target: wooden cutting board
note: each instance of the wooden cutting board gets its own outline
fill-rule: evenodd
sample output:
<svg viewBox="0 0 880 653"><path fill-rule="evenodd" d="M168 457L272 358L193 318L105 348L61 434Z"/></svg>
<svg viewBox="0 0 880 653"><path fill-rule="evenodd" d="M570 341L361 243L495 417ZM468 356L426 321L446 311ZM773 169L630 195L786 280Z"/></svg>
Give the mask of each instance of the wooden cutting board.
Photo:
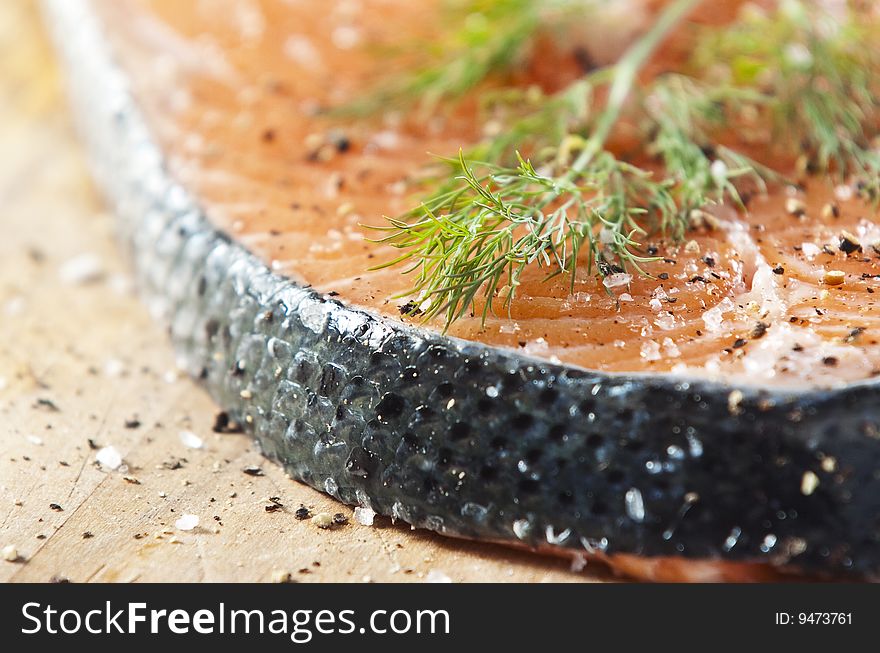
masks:
<svg viewBox="0 0 880 653"><path fill-rule="evenodd" d="M563 581L608 579L603 567L592 564L582 573L569 571L569 562L495 546L443 538L379 517L371 528L354 522L350 508L287 478L280 467L262 458L246 435L212 433L216 406L198 387L178 374L166 335L138 301L114 243L112 217L105 213L88 177L85 162L66 113L53 60L32 0L4 0L0 5L0 365L0 548L13 545L21 556L14 562L0 561L0 581L270 581L288 574L296 581ZM313 512L343 513L351 523L325 531L293 515L302 503ZM96 464L97 451L110 445L122 455L126 466L110 472ZM173 525L184 513L199 516L199 527L182 532ZM180 433L192 434L204 442L199 449L184 446ZM245 467L257 467L263 475L244 474Z"/></svg>

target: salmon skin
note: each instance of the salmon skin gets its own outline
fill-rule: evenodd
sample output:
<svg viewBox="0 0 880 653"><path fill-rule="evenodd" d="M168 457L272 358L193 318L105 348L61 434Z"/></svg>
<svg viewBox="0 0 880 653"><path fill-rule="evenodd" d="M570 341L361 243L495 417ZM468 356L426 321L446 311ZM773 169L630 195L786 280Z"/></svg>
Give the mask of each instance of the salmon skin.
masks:
<svg viewBox="0 0 880 653"><path fill-rule="evenodd" d="M183 366L292 476L343 501L443 534L511 543L576 556L595 556L634 576L669 579L750 579L770 567L871 578L880 570L880 419L876 382L870 380L832 389L750 386L661 374L591 371L525 355L509 349L447 336L348 305L275 271L207 218L199 198L173 176L89 0L46 0L43 7L69 80L72 104L99 185L118 216L121 241L131 257L143 296L156 317L166 322Z"/></svg>

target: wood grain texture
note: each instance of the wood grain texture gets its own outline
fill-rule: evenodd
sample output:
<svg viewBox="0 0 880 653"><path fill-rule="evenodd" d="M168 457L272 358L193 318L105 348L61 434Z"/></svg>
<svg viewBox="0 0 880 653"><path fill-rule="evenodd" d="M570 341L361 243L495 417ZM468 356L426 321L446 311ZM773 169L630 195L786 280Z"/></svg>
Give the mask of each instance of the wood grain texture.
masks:
<svg viewBox="0 0 880 653"><path fill-rule="evenodd" d="M247 436L211 432L216 406L189 379L179 377L166 337L136 298L114 243L112 217L105 214L90 181L59 92L56 72L32 1L6 0L0 4L0 350L0 547L15 545L21 557L17 562L0 561L0 581L48 581L54 577L80 581L268 581L285 572L300 581L417 581L444 575L455 581L562 581L603 579L604 569L591 564L583 574L571 573L568 562L490 545L446 539L379 518L372 528L353 523L325 531L293 516L301 503L318 512L351 514L351 509L286 477L280 467L262 458ZM113 445L123 456L128 470L106 471L96 463L94 446ZM83 256L97 265L87 279L70 278L69 262ZM184 513L199 515L200 527L187 533L176 530L173 523ZM186 429L204 439L203 449L186 449L178 435ZM267 513L268 497L277 497L284 509ZM264 476L248 476L242 468L260 466ZM125 421L137 420L139 427L126 428Z"/></svg>

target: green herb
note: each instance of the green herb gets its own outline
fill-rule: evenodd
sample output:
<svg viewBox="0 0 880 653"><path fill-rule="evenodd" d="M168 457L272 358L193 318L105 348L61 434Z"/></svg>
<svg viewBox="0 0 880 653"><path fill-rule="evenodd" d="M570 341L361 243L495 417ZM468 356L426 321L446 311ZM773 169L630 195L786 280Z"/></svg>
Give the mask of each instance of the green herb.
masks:
<svg viewBox="0 0 880 653"><path fill-rule="evenodd" d="M694 59L697 66L710 66L711 62L728 61L731 65L719 69L712 82L748 90L754 95L754 105L768 114L776 143L794 144L801 149L800 166L810 171L833 172L841 182L849 176L860 178L863 193L873 199L880 197L880 156L868 136L876 132L877 85L874 80L880 68L880 51L872 45L878 21L851 7L842 19L829 14L813 3L783 0L775 13L751 10L735 25L728 29L707 31L697 49Z"/></svg>
<svg viewBox="0 0 880 653"><path fill-rule="evenodd" d="M590 271L594 263L602 274L631 267L640 270L639 263L652 259L634 251L636 236L645 234L638 219L650 210L666 225L678 221L680 212L672 194L674 179L655 180L650 172L616 158L605 146L640 70L662 39L699 0L677 0L666 9L649 32L623 55L612 74L605 107L592 124L589 137L570 134L541 159L551 171L541 171L517 153L517 166L509 167L486 162L472 163L460 155L453 184L429 199L412 214L390 221L390 235L381 240L405 251L401 256L378 267L385 267L407 261L414 263L407 271L419 271L411 293L420 297L419 308L427 319L445 311L447 325L468 312L479 294L484 296L483 318L490 313L496 293L500 291L506 305L512 300L524 269L534 263L551 268L553 274L568 272L573 284L581 250L586 244ZM545 120L546 112L538 111L523 121ZM554 104L571 107L564 92ZM505 148L495 145L486 149L500 157ZM525 131L520 124L514 131Z"/></svg>
<svg viewBox="0 0 880 653"><path fill-rule="evenodd" d="M842 24L820 10L792 0L783 1L778 12L753 14L734 26L704 29L687 72L660 74L633 99L638 73L663 38L701 0L676 0L664 9L651 29L632 46L615 65L589 75L520 114L499 134L449 162L449 177L419 207L379 228L388 234L380 240L400 249L401 255L379 267L406 263L405 273L414 274L410 305L429 318L443 313L447 326L473 309L488 317L498 297L508 306L527 267L544 267L549 277L565 273L574 285L581 264L588 273L644 272L641 239L651 232L680 239L696 211L728 199L740 204L740 189L745 183L761 190L766 182L783 180L780 174L748 157L737 146L720 143L731 128L744 134L768 121L775 141L794 144L785 154L806 159L805 168L859 176L864 194L880 198L880 157L869 142L876 114L872 79L880 67L868 44L869 29L851 16ZM606 146L613 129L624 119L643 128L648 167L620 159ZM607 98L599 111L593 105L599 88L606 87Z"/></svg>
<svg viewBox="0 0 880 653"><path fill-rule="evenodd" d="M548 1L528 0L457 0L447 3L446 22L456 27L439 31L441 35L427 54L435 62L412 74L402 76L351 105L334 110L335 113L363 115L388 107L418 104L421 111L429 114L441 101L460 97L490 75L514 68L522 60L524 53L541 24L541 9ZM561 4L572 4L561 0L555 0Z"/></svg>

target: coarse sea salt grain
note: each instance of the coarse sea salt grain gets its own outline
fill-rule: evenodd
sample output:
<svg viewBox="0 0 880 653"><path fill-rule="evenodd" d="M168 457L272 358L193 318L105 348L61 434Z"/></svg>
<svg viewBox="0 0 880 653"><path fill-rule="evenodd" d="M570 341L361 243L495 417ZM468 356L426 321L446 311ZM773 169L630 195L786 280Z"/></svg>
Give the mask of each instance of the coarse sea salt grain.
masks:
<svg viewBox="0 0 880 653"><path fill-rule="evenodd" d="M716 306L709 309L703 314L702 318L707 329L711 331L716 331L720 328L723 318L721 310Z"/></svg>
<svg viewBox="0 0 880 653"><path fill-rule="evenodd" d="M431 583L452 583L452 579L447 575L441 571L433 569L428 572L426 578L426 582Z"/></svg>
<svg viewBox="0 0 880 653"><path fill-rule="evenodd" d="M628 285L632 279L632 275L624 273L616 273L609 275L603 279L603 284L606 288L610 289Z"/></svg>
<svg viewBox="0 0 880 653"><path fill-rule="evenodd" d="M854 195L854 191L851 185L842 184L835 187L834 191L836 199L843 202L851 200Z"/></svg>
<svg viewBox="0 0 880 653"><path fill-rule="evenodd" d="M364 526L373 526L376 513L370 507L354 507L354 518L356 522Z"/></svg>
<svg viewBox="0 0 880 653"><path fill-rule="evenodd" d="M113 378L120 377L124 373L125 369L124 363L120 360L115 358L112 358L105 361L104 366L104 372L105 376Z"/></svg>
<svg viewBox="0 0 880 653"><path fill-rule="evenodd" d="M102 262L96 255L87 253L76 256L66 261L59 269L59 277L62 282L68 285L81 285L99 280L104 275L104 267Z"/></svg>
<svg viewBox="0 0 880 653"><path fill-rule="evenodd" d="M203 446L203 440L193 432L187 430L179 431L179 437L181 442L185 447L193 449L201 449Z"/></svg>
<svg viewBox="0 0 880 653"><path fill-rule="evenodd" d="M643 497L639 489L635 488L630 488L625 495L625 506L627 514L633 521L640 522L644 521L645 515L645 509Z"/></svg>
<svg viewBox="0 0 880 653"><path fill-rule="evenodd" d="M647 340L641 344L640 351L640 356L647 361L661 360L660 346L655 340Z"/></svg>
<svg viewBox="0 0 880 653"><path fill-rule="evenodd" d="M103 467L110 470L117 470L122 464L123 459L120 453L113 445L102 447L96 454L96 461Z"/></svg>
<svg viewBox="0 0 880 653"><path fill-rule="evenodd" d="M175 521L175 528L182 531L190 531L196 528L199 524L199 518L197 515L185 514Z"/></svg>
<svg viewBox="0 0 880 653"><path fill-rule="evenodd" d="M805 257L812 259L816 256L822 251L820 247L814 243L804 242L801 246L801 250Z"/></svg>
<svg viewBox="0 0 880 653"><path fill-rule="evenodd" d="M661 315L660 315L654 320L654 324L663 330L673 330L676 326L676 320L674 314L667 312Z"/></svg>
<svg viewBox="0 0 880 653"><path fill-rule="evenodd" d="M19 560L19 554L16 545L9 544L2 548L2 558L6 561L11 562L15 562Z"/></svg>
<svg viewBox="0 0 880 653"><path fill-rule="evenodd" d="M316 301L312 302L304 302L299 305L299 316L302 324L317 334L321 333L325 328L328 318L328 310L326 306L319 302Z"/></svg>
<svg viewBox="0 0 880 653"><path fill-rule="evenodd" d="M716 331L720 329L722 325L724 313L733 310L735 307L729 297L725 297L721 302L703 313L702 319L706 327L709 331Z"/></svg>
<svg viewBox="0 0 880 653"><path fill-rule="evenodd" d="M669 358L677 358L681 356L681 352L675 343L671 338L667 337L663 341L662 346L664 355Z"/></svg>

